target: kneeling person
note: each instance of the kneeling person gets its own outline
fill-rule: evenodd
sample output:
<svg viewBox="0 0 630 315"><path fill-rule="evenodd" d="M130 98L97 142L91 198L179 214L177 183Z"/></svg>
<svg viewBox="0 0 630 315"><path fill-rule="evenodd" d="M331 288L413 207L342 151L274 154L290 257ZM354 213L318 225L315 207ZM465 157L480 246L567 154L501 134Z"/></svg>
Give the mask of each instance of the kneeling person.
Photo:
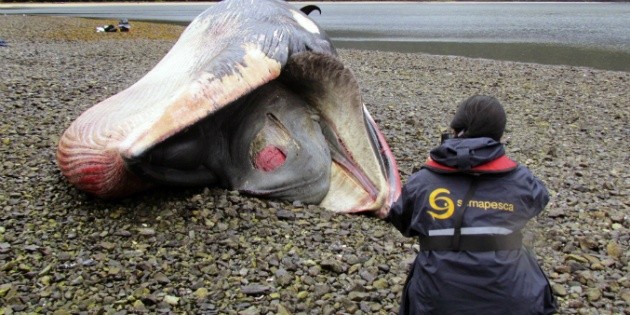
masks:
<svg viewBox="0 0 630 315"><path fill-rule="evenodd" d="M550 198L543 183L525 167L507 157L500 141L506 125L506 115L499 101L489 96L474 96L460 103L451 124L453 134L430 152L430 157L418 172L411 175L403 188L401 196L392 206L387 219L405 236L420 238L420 251L408 276L401 303L400 314L553 314L557 307L548 281L532 253L522 245L521 228L544 209Z"/></svg>

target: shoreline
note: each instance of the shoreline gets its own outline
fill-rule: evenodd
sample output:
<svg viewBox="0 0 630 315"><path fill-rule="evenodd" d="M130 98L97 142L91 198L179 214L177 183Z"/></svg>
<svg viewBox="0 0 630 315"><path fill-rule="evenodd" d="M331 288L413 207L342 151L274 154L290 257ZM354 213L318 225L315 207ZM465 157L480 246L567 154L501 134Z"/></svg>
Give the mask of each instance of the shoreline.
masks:
<svg viewBox="0 0 630 315"><path fill-rule="evenodd" d="M497 30L502 29L505 35L500 37L483 35L493 33L495 29L486 29L482 33L470 31L461 36L454 35L453 30L445 33L433 28L427 32L418 30L398 33L393 31L389 33L377 27L358 31L355 26L326 22L326 31L339 48L344 48L402 52L418 52L442 55L455 55L467 57L552 64L557 64L590 67L606 70L623 71L630 71L630 50L628 50L626 36L615 35L595 40L592 34L606 32L607 28L581 25L580 28L594 28L590 31L577 33L553 32L549 36L526 34L541 29L533 25L531 31L518 33L510 32L509 24L498 24ZM15 12L47 12L51 15L73 14L91 16L90 18L132 18L132 23L138 21L168 23L179 25L187 25L195 13L217 2L192 3L185 2L149 3L143 2L119 3L67 3L45 4L43 9L37 10L38 4L26 3L30 7L21 9L10 4ZM465 4L498 4L515 5L531 3L531 8L556 2L469 2ZM576 25L562 23L549 25L549 30L576 29ZM609 17L605 21L610 21L608 32L618 29L615 21L626 16L622 14ZM170 15L159 10L161 5L176 7L179 13ZM132 13L147 6L158 6L149 14ZM90 6L109 6L112 10L106 9L87 12L84 8ZM582 4L591 5L605 4L609 2L569 2L568 5ZM458 2L424 2L420 4L447 4L462 5ZM582 14L589 14L587 7L580 6ZM609 9L598 9L594 11L613 12ZM448 14L443 10L438 10L436 14ZM523 10L524 18L528 17L528 10ZM5 9L0 5L0 11L6 12L10 10ZM490 10L499 9L494 5L490 5ZM330 18L336 17L334 9ZM446 22L441 22L447 26L454 27ZM555 14L562 14L557 11L551 10ZM467 29L463 26L458 32ZM322 22L327 21L323 15ZM343 2L350 4L359 2ZM426 11L430 7L422 7ZM122 7L114 10L117 5ZM65 7L76 9L61 9ZM476 11L472 6L470 11ZM561 38L571 38L566 41ZM138 10L127 9L134 7ZM405 1L401 3L413 3ZM550 8L556 6L544 6ZM340 2L330 2L336 4Z"/></svg>

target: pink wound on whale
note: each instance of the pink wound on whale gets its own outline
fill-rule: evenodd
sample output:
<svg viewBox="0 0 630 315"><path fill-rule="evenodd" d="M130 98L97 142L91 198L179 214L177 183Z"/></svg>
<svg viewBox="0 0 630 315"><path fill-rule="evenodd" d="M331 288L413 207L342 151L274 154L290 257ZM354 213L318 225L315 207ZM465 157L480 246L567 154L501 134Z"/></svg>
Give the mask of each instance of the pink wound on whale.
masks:
<svg viewBox="0 0 630 315"><path fill-rule="evenodd" d="M286 159L286 155L278 148L274 146L268 146L263 149L256 155L254 163L256 168L263 171L268 172L272 171L283 165Z"/></svg>

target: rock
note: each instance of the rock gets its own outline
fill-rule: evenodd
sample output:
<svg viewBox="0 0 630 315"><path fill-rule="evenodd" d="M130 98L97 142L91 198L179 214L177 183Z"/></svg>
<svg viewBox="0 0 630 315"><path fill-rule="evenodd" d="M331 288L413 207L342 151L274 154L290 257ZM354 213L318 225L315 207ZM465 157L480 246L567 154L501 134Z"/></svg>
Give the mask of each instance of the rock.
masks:
<svg viewBox="0 0 630 315"><path fill-rule="evenodd" d="M361 301L367 299L369 296L369 294L365 292L355 291L351 291L350 293L349 291L348 298L352 301Z"/></svg>
<svg viewBox="0 0 630 315"><path fill-rule="evenodd" d="M622 254L622 250L620 246L615 242L614 241L610 241L607 245L606 248L607 254L611 257L615 258L616 259L620 258Z"/></svg>
<svg viewBox="0 0 630 315"><path fill-rule="evenodd" d="M106 250L112 250L118 246L114 243L104 241L99 243L100 247Z"/></svg>
<svg viewBox="0 0 630 315"><path fill-rule="evenodd" d="M573 260L582 263L588 263L588 260L585 258L576 254L569 254L568 256L567 254L566 260Z"/></svg>
<svg viewBox="0 0 630 315"><path fill-rule="evenodd" d="M152 236L156 234L155 229L151 228L146 228L142 227L144 228L138 228L137 230L140 235L145 236Z"/></svg>
<svg viewBox="0 0 630 315"><path fill-rule="evenodd" d="M594 263L589 267L593 270L602 270L606 268L600 263Z"/></svg>
<svg viewBox="0 0 630 315"><path fill-rule="evenodd" d="M10 283L3 283L5 284L0 284L0 298L4 297L7 293L8 292L12 289L13 285Z"/></svg>
<svg viewBox="0 0 630 315"><path fill-rule="evenodd" d="M320 297L330 292L330 286L326 284L315 284L313 287L313 295L317 297Z"/></svg>
<svg viewBox="0 0 630 315"><path fill-rule="evenodd" d="M10 244L5 242L6 243L0 243L0 254L3 253L8 253L11 247L11 245Z"/></svg>
<svg viewBox="0 0 630 315"><path fill-rule="evenodd" d="M595 302L599 300L602 296L602 292L597 288L591 288L587 290L586 295L587 293L587 298L589 302Z"/></svg>
<svg viewBox="0 0 630 315"><path fill-rule="evenodd" d="M161 272L157 272L153 277L153 279L157 282L161 284L168 284L171 282L166 275Z"/></svg>
<svg viewBox="0 0 630 315"><path fill-rule="evenodd" d="M575 309L577 309L583 307L584 305L583 301L579 300L569 300L568 303L568 308Z"/></svg>
<svg viewBox="0 0 630 315"><path fill-rule="evenodd" d="M133 302L133 308L138 311L145 311L146 309L144 304L141 300L137 300Z"/></svg>
<svg viewBox="0 0 630 315"><path fill-rule="evenodd" d="M559 284L552 284L552 289L555 295L560 296L566 296L568 293L566 289L563 285Z"/></svg>
<svg viewBox="0 0 630 315"><path fill-rule="evenodd" d="M291 313L281 304L277 304L276 315L291 315Z"/></svg>
<svg viewBox="0 0 630 315"><path fill-rule="evenodd" d="M377 275L367 270L361 270L359 273L360 277L369 283L371 283L376 279Z"/></svg>
<svg viewBox="0 0 630 315"><path fill-rule="evenodd" d="M295 220L295 216L294 212L286 210L279 210L276 212L276 216L281 220Z"/></svg>
<svg viewBox="0 0 630 315"><path fill-rule="evenodd" d="M569 293L579 295L581 295L583 291L583 288L579 285L571 285L569 289Z"/></svg>
<svg viewBox="0 0 630 315"><path fill-rule="evenodd" d="M250 307L242 311L238 312L239 315L256 315L260 314L260 312L257 307L253 306L250 306Z"/></svg>
<svg viewBox="0 0 630 315"><path fill-rule="evenodd" d="M271 287L265 285L257 284L251 284L249 285L241 286L241 291L243 294L250 295L257 295L264 294L270 291Z"/></svg>
<svg viewBox="0 0 630 315"><path fill-rule="evenodd" d="M140 299L145 297L149 295L150 294L150 290L148 288L144 287L140 287L134 291L132 295L137 299Z"/></svg>
<svg viewBox="0 0 630 315"><path fill-rule="evenodd" d="M193 294L197 299L201 300L205 299L208 295L209 293L208 289L204 288L198 288Z"/></svg>
<svg viewBox="0 0 630 315"><path fill-rule="evenodd" d="M39 279L39 282L45 286L49 286L51 282L51 277L49 276L44 276ZM2 290L0 287L0 297L2 297Z"/></svg>
<svg viewBox="0 0 630 315"><path fill-rule="evenodd" d="M330 260L325 260L321 262L321 265L323 269L329 270L334 272L338 274L344 273L347 269L347 267L341 262L336 260L332 260L328 259Z"/></svg>
<svg viewBox="0 0 630 315"><path fill-rule="evenodd" d="M171 305L177 305L179 301L179 297L174 296L170 295L165 295L163 301Z"/></svg>
<svg viewBox="0 0 630 315"><path fill-rule="evenodd" d="M309 292L305 291L301 291L299 292L298 292L296 296L299 300L303 300L305 299L309 296Z"/></svg>
<svg viewBox="0 0 630 315"><path fill-rule="evenodd" d="M34 252L38 250L39 250L40 246L34 245L26 245L28 246L24 246L24 250L28 251L29 252Z"/></svg>
<svg viewBox="0 0 630 315"><path fill-rule="evenodd" d="M388 288L389 285L386 279L381 278L376 280L371 285L377 289L384 289Z"/></svg>
<svg viewBox="0 0 630 315"><path fill-rule="evenodd" d="M293 277L284 269L278 269L275 275L277 284L282 287L286 286L293 282Z"/></svg>
<svg viewBox="0 0 630 315"><path fill-rule="evenodd" d="M565 210L562 208L554 208L550 210L549 210L547 214L550 218L557 218L564 217L565 215Z"/></svg>

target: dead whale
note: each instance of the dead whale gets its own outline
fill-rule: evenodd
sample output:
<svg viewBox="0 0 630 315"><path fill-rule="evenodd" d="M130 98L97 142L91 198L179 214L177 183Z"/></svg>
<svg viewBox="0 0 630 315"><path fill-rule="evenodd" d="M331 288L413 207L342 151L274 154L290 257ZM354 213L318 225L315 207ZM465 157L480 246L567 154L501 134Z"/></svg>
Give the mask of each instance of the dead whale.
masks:
<svg viewBox="0 0 630 315"><path fill-rule="evenodd" d="M159 63L135 84L86 110L69 126L60 139L57 152L58 167L69 182L85 192L104 198L119 198L143 191L156 185L193 185L220 186L256 196L301 201L322 206L338 213L371 212L383 218L390 204L400 195L400 180L395 160L384 137L363 104L358 83L351 71L342 64L330 40L319 26L304 13L284 1L266 0L227 0L214 5L192 21L172 48Z"/></svg>

